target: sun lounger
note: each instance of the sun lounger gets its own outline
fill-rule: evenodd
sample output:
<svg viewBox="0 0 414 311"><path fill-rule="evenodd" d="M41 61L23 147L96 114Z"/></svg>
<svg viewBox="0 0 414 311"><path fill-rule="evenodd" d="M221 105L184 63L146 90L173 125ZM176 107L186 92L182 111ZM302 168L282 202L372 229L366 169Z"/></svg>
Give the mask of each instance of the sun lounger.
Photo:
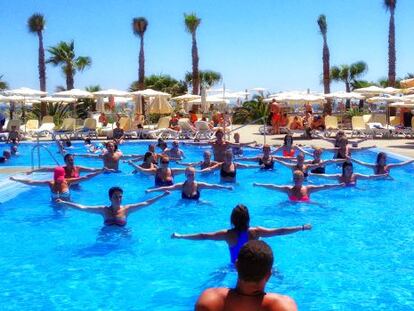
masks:
<svg viewBox="0 0 414 311"><path fill-rule="evenodd" d="M54 123L54 119L53 116L47 115L43 117L41 123L41 124L48 123Z"/></svg>
<svg viewBox="0 0 414 311"><path fill-rule="evenodd" d="M189 119L183 118L178 121L178 126L179 124L180 130L178 136L181 139L193 139L195 136L197 132L195 127L190 123Z"/></svg>
<svg viewBox="0 0 414 311"><path fill-rule="evenodd" d="M93 137L98 138L96 129L97 127L97 123L96 119L92 118L87 118L86 120L85 118L82 128L78 129L74 132L74 136L77 137L81 138L95 136Z"/></svg>
<svg viewBox="0 0 414 311"><path fill-rule="evenodd" d="M71 135L73 135L76 130L76 119L74 118L65 118L62 123L62 124L59 128L54 130L52 134L53 139L59 138L57 139L62 139L63 135L67 139L71 137Z"/></svg>
<svg viewBox="0 0 414 311"><path fill-rule="evenodd" d="M331 136L332 133L337 131L339 130L338 123L338 118L335 116L329 116L329 115L325 117L325 136L327 137Z"/></svg>
<svg viewBox="0 0 414 311"><path fill-rule="evenodd" d="M367 136L372 135L372 132L365 122L363 116L353 116L351 120L352 127L352 131L351 136L352 138L354 135L361 136Z"/></svg>
<svg viewBox="0 0 414 311"><path fill-rule="evenodd" d="M203 138L207 140L211 139L214 133L214 130L210 128L209 123L206 121L197 121L196 123L195 121L196 134L195 132L194 138L199 140L203 139Z"/></svg>
<svg viewBox="0 0 414 311"><path fill-rule="evenodd" d="M20 130L26 134L30 135L39 128L39 121L35 119L29 119L31 120L27 120L26 124L20 126Z"/></svg>

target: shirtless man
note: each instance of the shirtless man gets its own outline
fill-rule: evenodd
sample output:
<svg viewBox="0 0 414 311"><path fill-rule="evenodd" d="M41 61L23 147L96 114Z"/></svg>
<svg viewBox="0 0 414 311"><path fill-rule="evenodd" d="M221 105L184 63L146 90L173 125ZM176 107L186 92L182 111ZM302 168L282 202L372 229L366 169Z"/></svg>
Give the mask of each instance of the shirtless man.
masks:
<svg viewBox="0 0 414 311"><path fill-rule="evenodd" d="M172 143L172 148L168 148L163 151L163 154L168 156L170 159L171 160L181 160L186 157L185 156L184 152L179 148L179 142L176 140L175 139Z"/></svg>
<svg viewBox="0 0 414 311"><path fill-rule="evenodd" d="M260 310L279 311L296 311L297 307L295 301L289 297L274 293L265 293L264 288L270 277L273 263L273 254L271 249L265 242L258 240L253 240L248 242L241 248L236 263L236 267L238 274L238 278L236 288L232 289L228 288L210 288L204 291L197 300L195 307L195 311L234 311Z"/></svg>

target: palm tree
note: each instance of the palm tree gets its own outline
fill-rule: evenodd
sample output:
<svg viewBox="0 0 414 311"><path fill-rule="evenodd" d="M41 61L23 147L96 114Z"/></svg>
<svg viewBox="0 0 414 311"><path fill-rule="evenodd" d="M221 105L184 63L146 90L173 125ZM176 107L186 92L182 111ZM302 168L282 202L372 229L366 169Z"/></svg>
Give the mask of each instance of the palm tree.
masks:
<svg viewBox="0 0 414 311"><path fill-rule="evenodd" d="M140 40L139 66L138 73L138 86L139 90L144 90L145 68L144 43L144 35L148 25L148 21L143 17L138 17L140 18L133 18L132 25L133 31L135 35L139 36Z"/></svg>
<svg viewBox="0 0 414 311"><path fill-rule="evenodd" d="M386 9L390 11L389 29L388 40L388 85L394 88L396 80L396 61L395 38L395 31L394 14L397 2L397 0L384 0L384 5Z"/></svg>
<svg viewBox="0 0 414 311"><path fill-rule="evenodd" d="M171 94L173 97L185 94L187 91L187 87L184 81L179 81L175 79L168 75L164 75L160 74L161 75L151 75L145 78L145 82L144 84L145 88L150 88L159 91L165 92ZM138 81L134 81L129 87L129 91L135 91L139 90L138 87Z"/></svg>
<svg viewBox="0 0 414 311"><path fill-rule="evenodd" d="M200 87L199 68L198 70L199 60L198 51L196 37L196 31L202 20L196 16L194 12L190 14L184 14L185 27L188 33L190 33L192 37L192 78L193 94L198 95Z"/></svg>
<svg viewBox="0 0 414 311"><path fill-rule="evenodd" d="M43 31L45 27L46 22L42 14L36 13L29 18L27 23L28 29L30 33L37 34L38 38L38 66L40 86L40 91L46 91L46 72L45 57L45 53L43 43ZM46 113L46 103L41 103L41 108L42 118Z"/></svg>
<svg viewBox="0 0 414 311"><path fill-rule="evenodd" d="M331 68L330 75L331 79L335 81L341 81L345 83L346 88L346 92L350 92L352 84L361 76L367 72L368 68L366 62L360 61L349 65L334 66Z"/></svg>
<svg viewBox="0 0 414 311"><path fill-rule="evenodd" d="M323 61L323 76L324 92L325 94L330 93L330 56L329 49L327 43L327 24L325 15L320 15L317 21L317 22L319 26L320 32L323 38L323 53L322 57Z"/></svg>
<svg viewBox="0 0 414 311"><path fill-rule="evenodd" d="M218 72L210 70L206 70L204 71L199 71L199 78L200 84L202 87L209 88L218 83L222 80L222 75ZM190 85L192 85L192 74L191 72L187 72L185 76L185 82Z"/></svg>
<svg viewBox="0 0 414 311"><path fill-rule="evenodd" d="M2 80L3 76L4 75L0 75L0 90L8 89L8 85L6 81Z"/></svg>
<svg viewBox="0 0 414 311"><path fill-rule="evenodd" d="M78 70L79 71L82 72L86 67L90 67L92 62L90 57L83 56L75 57L74 44L73 40L70 42L61 42L55 46L47 49L51 56L47 61L47 63L50 63L56 66L60 65L62 66L62 70L66 77L66 87L68 91L74 88L74 76Z"/></svg>

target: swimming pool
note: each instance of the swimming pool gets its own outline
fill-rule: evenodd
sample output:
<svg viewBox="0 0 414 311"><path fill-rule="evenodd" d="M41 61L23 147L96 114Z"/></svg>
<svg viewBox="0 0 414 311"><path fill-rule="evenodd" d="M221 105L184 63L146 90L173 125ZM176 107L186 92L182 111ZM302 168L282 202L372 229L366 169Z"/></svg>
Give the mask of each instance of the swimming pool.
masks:
<svg viewBox="0 0 414 311"><path fill-rule="evenodd" d="M204 288L212 286L235 286L236 273L229 265L229 254L224 242L172 240L170 236L172 232L190 233L228 228L231 209L238 203L244 203L250 210L251 224L269 227L290 226L312 223L314 230L266 239L273 249L275 257L275 272L266 289L292 296L297 302L300 310L414 310L414 301L413 204L414 190L412 186L413 166L392 169L393 180L358 181L358 187L316 192L310 198L318 204L296 204L288 202L285 194L252 186L252 181L281 184L290 183L292 175L288 169L277 164L275 171L238 170L238 181L233 192L208 190L202 191L201 198L211 204L202 204L181 201L179 192L174 192L162 202L158 202L129 216L127 228L102 228L102 220L99 216L72 210L55 209L50 202L48 189L11 183L0 174L0 225L2 229L0 235L0 305L2 310L71 310L75 309L96 310L192 310L195 300ZM107 189L118 184L124 188L124 204L144 200L156 195L143 193L146 188L153 186L153 178L141 175L132 175L129 165L122 164L120 174L104 174L81 184L80 189L72 191L72 200L87 205L108 204ZM144 143L129 143L121 146L123 153L143 153L148 145ZM205 147L184 147L189 162L199 160ZM100 160L76 158L77 165L101 167ZM368 151L355 154L356 158L369 162L374 162L375 154ZM28 165L30 157L19 156L6 165ZM197 178L214 184L220 180L217 173ZM30 151L33 145L21 144L20 151L24 154ZM355 172L372 173L368 168L355 165ZM43 152L42 162L53 165L53 161ZM82 144L75 144L74 152L85 152ZM337 166L328 166L327 173L340 172ZM325 183L324 179L311 179L313 183ZM259 151L245 150L246 155L253 155ZM56 147L50 143L49 148L55 153ZM175 181L182 181L185 176L179 175ZM322 158L330 158L332 154L326 153ZM35 177L49 176L38 173ZM389 162L397 161L389 156Z"/></svg>

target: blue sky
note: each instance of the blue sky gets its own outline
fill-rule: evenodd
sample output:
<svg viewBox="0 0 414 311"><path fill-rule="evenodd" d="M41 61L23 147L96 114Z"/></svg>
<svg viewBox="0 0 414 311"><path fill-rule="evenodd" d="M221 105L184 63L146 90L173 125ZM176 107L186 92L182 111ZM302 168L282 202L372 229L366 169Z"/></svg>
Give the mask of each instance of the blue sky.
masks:
<svg viewBox="0 0 414 311"><path fill-rule="evenodd" d="M177 79L183 79L185 72L191 70L191 36L184 30L183 14L194 12L202 19L197 35L200 59L200 70L211 69L221 73L226 87L235 91L257 87L264 87L273 91L308 89L319 91L323 89L320 82L322 67L322 41L316 21L320 14L326 14L328 25L328 40L331 56L331 65L347 64L361 60L367 62L369 70L363 79L376 81L387 74L387 44L389 13L383 8L383 0L191 0L54 0L0 0L0 37L2 42L0 52L0 73L13 89L22 86L39 88L37 65L37 37L27 32L27 18L35 12L43 13L48 23L43 37L46 47L54 45L61 41L75 40L76 55L91 56L93 64L91 68L75 76L75 87L81 88L98 83L103 88L127 89L131 82L137 79L139 39L132 34L131 23L133 17L146 17L150 24L145 35L146 74L168 74ZM397 5L396 20L397 76L403 77L409 72L414 72L414 41L411 36L414 25L414 0L399 0ZM57 85L65 85L65 79L59 68L47 65L47 87L52 93ZM335 83L331 86L335 90L344 89L343 85Z"/></svg>

